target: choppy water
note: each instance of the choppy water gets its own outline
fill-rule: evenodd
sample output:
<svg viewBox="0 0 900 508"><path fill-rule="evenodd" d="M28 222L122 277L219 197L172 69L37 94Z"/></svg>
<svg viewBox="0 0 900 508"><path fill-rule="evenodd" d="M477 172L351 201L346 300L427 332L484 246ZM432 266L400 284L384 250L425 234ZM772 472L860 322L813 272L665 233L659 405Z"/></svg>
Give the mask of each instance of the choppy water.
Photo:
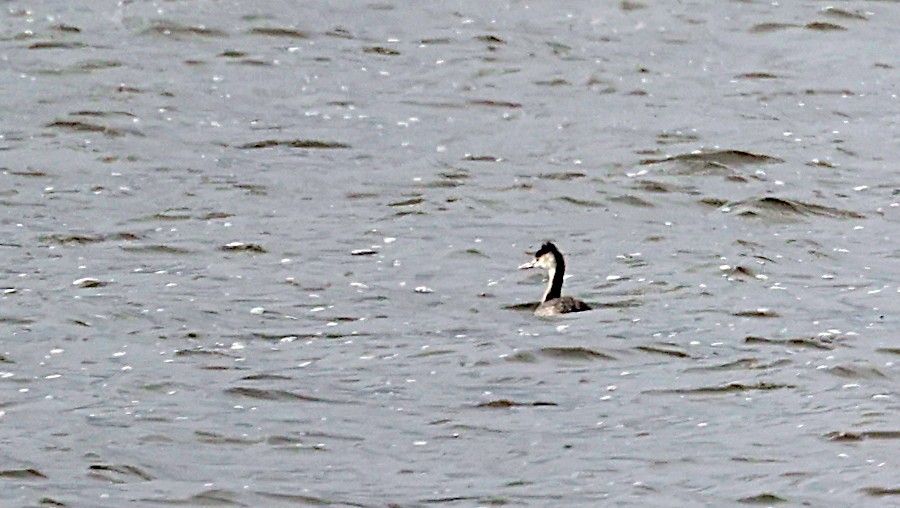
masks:
<svg viewBox="0 0 900 508"><path fill-rule="evenodd" d="M888 505L900 503L898 371L900 174L898 164L900 3L892 2L627 2L404 3L400 2L5 2L2 8L0 149L3 277L0 304L0 501L5 506L563 506ZM570 261L566 293L590 301L598 310L558 319L537 319L521 307L541 295L541 278L514 270L545 239L554 239Z"/></svg>

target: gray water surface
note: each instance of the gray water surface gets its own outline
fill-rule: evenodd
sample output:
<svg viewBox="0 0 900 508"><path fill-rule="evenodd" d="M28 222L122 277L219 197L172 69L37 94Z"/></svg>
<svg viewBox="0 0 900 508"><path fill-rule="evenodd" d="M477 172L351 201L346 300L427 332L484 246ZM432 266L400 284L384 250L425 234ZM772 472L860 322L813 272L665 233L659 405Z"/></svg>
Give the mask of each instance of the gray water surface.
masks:
<svg viewBox="0 0 900 508"><path fill-rule="evenodd" d="M167 1L75 2L5 1L0 12L0 183L2 280L0 284L0 504L7 506L730 506L885 506L900 503L898 371L900 174L900 3L889 1L508 2ZM537 319L527 310L543 291L541 275L514 270L549 238L569 257L565 293L589 301L596 310L554 319Z"/></svg>

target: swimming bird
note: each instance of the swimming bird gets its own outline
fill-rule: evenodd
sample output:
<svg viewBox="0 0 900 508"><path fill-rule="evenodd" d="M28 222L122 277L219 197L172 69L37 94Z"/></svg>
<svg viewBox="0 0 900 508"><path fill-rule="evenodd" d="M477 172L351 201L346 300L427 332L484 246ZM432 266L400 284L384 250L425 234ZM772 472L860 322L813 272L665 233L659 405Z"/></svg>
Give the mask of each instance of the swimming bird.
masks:
<svg viewBox="0 0 900 508"><path fill-rule="evenodd" d="M548 316L590 310L589 306L584 302L571 297L561 297L561 291L564 279L565 265L563 256L554 244L546 241L535 254L532 261L520 265L518 269L542 268L548 270L549 282L540 304L533 314L539 316Z"/></svg>

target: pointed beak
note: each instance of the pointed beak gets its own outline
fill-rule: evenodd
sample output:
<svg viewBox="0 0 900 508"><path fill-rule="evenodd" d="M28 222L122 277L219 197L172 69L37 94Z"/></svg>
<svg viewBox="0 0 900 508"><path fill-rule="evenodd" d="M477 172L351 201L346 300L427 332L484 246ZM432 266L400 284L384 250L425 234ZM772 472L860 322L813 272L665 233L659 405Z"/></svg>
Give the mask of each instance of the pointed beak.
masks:
<svg viewBox="0 0 900 508"><path fill-rule="evenodd" d="M536 259L531 261L530 261L519 266L518 269L522 270L523 269L529 269L534 268L535 264L537 261Z"/></svg>

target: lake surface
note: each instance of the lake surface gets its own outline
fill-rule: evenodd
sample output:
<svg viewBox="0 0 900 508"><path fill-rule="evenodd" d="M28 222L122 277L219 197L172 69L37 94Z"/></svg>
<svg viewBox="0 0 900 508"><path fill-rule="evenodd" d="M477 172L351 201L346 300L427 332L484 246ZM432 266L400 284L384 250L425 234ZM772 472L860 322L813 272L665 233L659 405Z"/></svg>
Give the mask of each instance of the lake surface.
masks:
<svg viewBox="0 0 900 508"><path fill-rule="evenodd" d="M890 1L798 2L727 1L522 2L176 1L67 2L5 1L0 12L0 210L0 387L0 504L7 506L185 506L886 506L900 503L898 368L900 357L900 3ZM596 310L552 319L534 318L529 309L544 289L541 274L515 270L549 239L568 257L565 293L588 301Z"/></svg>

